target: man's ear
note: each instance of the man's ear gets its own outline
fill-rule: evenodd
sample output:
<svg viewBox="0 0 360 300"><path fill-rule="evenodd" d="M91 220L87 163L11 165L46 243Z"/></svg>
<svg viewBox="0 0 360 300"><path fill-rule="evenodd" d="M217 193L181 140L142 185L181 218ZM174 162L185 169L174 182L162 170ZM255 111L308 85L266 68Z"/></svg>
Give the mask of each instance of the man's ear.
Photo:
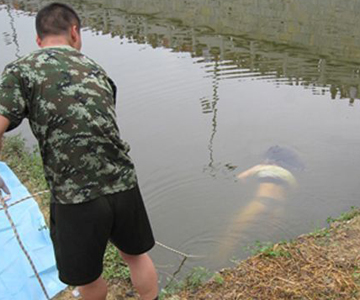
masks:
<svg viewBox="0 0 360 300"><path fill-rule="evenodd" d="M80 51L80 50L82 46L81 35L79 29L77 25L73 25L70 30L71 44L74 48Z"/></svg>
<svg viewBox="0 0 360 300"><path fill-rule="evenodd" d="M43 47L40 45L42 45L42 41L38 35L36 35L36 42L39 47Z"/></svg>
<svg viewBox="0 0 360 300"><path fill-rule="evenodd" d="M71 28L70 33L72 41L76 43L80 37L79 36L79 31L77 25L72 25Z"/></svg>

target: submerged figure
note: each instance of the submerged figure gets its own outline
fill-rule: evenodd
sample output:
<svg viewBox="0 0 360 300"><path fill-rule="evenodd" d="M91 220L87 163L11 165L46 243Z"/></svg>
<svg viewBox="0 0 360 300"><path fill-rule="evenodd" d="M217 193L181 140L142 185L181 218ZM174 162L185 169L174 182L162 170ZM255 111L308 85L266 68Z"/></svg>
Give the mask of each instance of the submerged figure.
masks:
<svg viewBox="0 0 360 300"><path fill-rule="evenodd" d="M298 170L302 170L304 166L297 154L293 150L283 147L277 146L273 146L266 151L263 162L250 168L247 170L237 175L237 178L244 182L250 178L256 179L258 183L256 188L255 195L246 207L237 213L224 234L224 239L221 244L217 255L220 262L228 258L234 247L240 235L245 228L261 214L268 211L279 212L283 207L289 193L297 187L297 182L292 172Z"/></svg>
<svg viewBox="0 0 360 300"><path fill-rule="evenodd" d="M298 156L293 150L278 146L274 146L269 148L265 154L265 158L263 162L237 175L237 178L243 181L250 177L256 178L259 184L255 196L255 200L262 202L266 202L272 200L283 201L286 197L286 192L296 187L297 183L295 178L291 172L297 170L302 170L304 167Z"/></svg>

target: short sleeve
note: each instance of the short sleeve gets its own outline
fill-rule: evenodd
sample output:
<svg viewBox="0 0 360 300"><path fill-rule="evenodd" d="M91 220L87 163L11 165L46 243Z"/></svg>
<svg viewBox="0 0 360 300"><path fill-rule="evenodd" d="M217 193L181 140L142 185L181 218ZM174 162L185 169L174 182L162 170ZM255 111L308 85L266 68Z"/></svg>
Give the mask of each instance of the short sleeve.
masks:
<svg viewBox="0 0 360 300"><path fill-rule="evenodd" d="M114 82L111 78L107 77L107 79L110 85L113 92L114 104L116 104L117 90L117 88Z"/></svg>
<svg viewBox="0 0 360 300"><path fill-rule="evenodd" d="M23 85L22 81L18 67L12 65L7 66L2 74L0 81L0 114L9 120L10 124L7 130L7 132L17 127L22 121L26 116L27 112L26 105L26 101L23 96L24 94L22 90Z"/></svg>

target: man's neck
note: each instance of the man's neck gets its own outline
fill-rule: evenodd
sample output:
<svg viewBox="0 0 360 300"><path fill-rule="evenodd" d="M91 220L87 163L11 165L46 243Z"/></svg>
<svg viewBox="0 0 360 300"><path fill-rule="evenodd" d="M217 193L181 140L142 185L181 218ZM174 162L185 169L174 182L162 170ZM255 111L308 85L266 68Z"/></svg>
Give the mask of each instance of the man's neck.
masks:
<svg viewBox="0 0 360 300"><path fill-rule="evenodd" d="M41 48L45 48L59 46L71 46L69 42L66 38L62 37L59 37L55 36L53 37L48 37L43 40L42 41L40 46Z"/></svg>

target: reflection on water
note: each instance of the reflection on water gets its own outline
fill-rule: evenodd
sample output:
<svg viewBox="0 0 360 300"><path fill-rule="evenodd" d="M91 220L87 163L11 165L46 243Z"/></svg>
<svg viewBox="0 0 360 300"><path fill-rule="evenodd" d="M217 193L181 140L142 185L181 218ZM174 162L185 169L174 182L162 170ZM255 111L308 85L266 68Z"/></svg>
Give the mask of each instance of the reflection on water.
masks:
<svg viewBox="0 0 360 300"><path fill-rule="evenodd" d="M205 265L211 268L219 268L225 266L209 258L219 246L228 227L237 211L242 225L246 217L240 214L248 209L255 215L261 203L254 208L251 203L258 203L253 191L273 193L272 198L294 199L286 202L283 215L273 214L277 209L266 211L253 222L254 226L243 227L243 239L237 241L236 256L243 259L246 255L242 247L257 240L279 240L312 230L313 222L326 219L330 214L334 216L359 200L358 183L360 162L354 159L355 149L360 147L359 133L360 117L357 107L360 96L360 20L357 16L360 11L360 5L357 0L327 2L312 0L295 1L287 0L213 0L186 1L182 0L87 0L81 1L69 0L84 20L84 50L101 63L119 85L119 121L133 147L132 154L136 159L140 180L158 240L189 254L210 255L205 260L187 260L186 266ZM236 182L236 174L259 164L262 152L275 144L294 146L307 164L306 170L296 175L300 190L294 195L267 184ZM0 0L0 9L5 59L0 56L0 66L5 66L9 57L13 59L26 52L29 21L47 0ZM162 249L155 249L156 262L164 266L164 272L171 273L177 269L176 258Z"/></svg>
<svg viewBox="0 0 360 300"><path fill-rule="evenodd" d="M10 24L12 32L11 34L6 32L3 32L3 33L5 40L6 45L10 45L13 43L15 46L15 56L18 58L20 58L20 54L19 56L20 50L20 46L19 46L17 34L16 29L14 25L14 22L13 11L10 5L7 5L6 8L10 20Z"/></svg>
<svg viewBox="0 0 360 300"><path fill-rule="evenodd" d="M213 91L212 98L208 99L205 97L200 99L202 108L202 112L205 114L212 114L212 127L211 134L208 147L209 151L209 162L208 166L206 166L205 170L208 171L211 176L215 177L217 172L216 167L214 164L214 150L213 148L214 140L217 130L217 115L218 111L217 107L219 99L218 91L219 87L219 79L218 74L219 66L219 62L215 60L214 67L212 77L212 87Z"/></svg>
<svg viewBox="0 0 360 300"><path fill-rule="evenodd" d="M350 104L360 97L359 86L360 62L360 22L357 16L360 6L357 0L351 0L346 5L340 0L324 3L316 0L294 1L289 0L275 1L262 0L232 1L214 1L200 0L192 2L175 0L103 1L89 0L80 2L73 0L68 2L79 11L85 26L99 33L128 38L132 42L140 44L147 43L154 47L167 47L179 52L189 52L194 57L199 57L198 63L209 62L206 66L211 77L216 72L217 79L232 79L255 78L273 82L278 85L300 85L312 89L315 94L322 94L330 91L332 99L350 99ZM17 9L32 13L50 0L41 1L37 0L23 1L1 0L0 4L11 4Z"/></svg>

